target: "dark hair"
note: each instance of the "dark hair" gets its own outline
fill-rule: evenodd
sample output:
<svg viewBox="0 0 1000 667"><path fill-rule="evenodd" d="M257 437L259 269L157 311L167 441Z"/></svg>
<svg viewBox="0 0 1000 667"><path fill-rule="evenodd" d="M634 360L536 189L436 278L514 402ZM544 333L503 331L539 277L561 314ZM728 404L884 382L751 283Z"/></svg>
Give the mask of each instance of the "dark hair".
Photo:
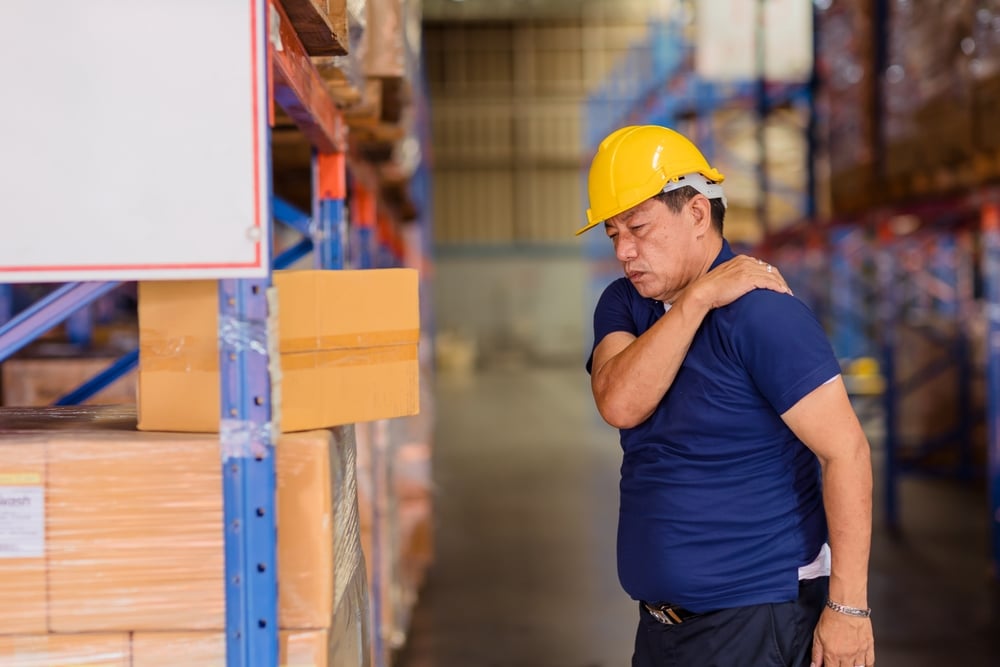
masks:
<svg viewBox="0 0 1000 667"><path fill-rule="evenodd" d="M666 205L673 213L679 213L689 200L699 193L696 189L690 186L685 186L675 190L655 195L655 198ZM721 236L723 232L723 225L726 209L721 198L709 199L711 210L711 219L714 227Z"/></svg>

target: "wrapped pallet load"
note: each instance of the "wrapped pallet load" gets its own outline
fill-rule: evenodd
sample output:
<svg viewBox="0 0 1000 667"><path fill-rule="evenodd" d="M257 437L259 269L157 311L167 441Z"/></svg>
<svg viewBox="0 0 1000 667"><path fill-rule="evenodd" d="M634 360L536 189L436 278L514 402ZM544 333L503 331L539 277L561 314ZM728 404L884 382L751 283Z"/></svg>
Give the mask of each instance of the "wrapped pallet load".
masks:
<svg viewBox="0 0 1000 667"><path fill-rule="evenodd" d="M8 603L0 607L5 636L0 641L0 664L16 667L65 664L100 655L105 664L140 666L169 665L220 665L225 656L225 609L222 471L219 438L213 434L148 433L135 430L135 410L99 406L83 409L0 409L0 528L0 594ZM283 664L321 667L367 665L369 628L366 584L358 521L353 427L282 434L275 448L277 480L278 617Z"/></svg>

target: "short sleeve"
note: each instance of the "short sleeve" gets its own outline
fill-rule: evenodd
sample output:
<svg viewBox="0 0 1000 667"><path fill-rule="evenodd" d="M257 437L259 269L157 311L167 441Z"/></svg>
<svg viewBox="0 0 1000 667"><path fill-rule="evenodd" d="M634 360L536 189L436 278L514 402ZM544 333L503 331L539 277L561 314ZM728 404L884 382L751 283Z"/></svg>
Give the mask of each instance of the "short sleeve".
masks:
<svg viewBox="0 0 1000 667"><path fill-rule="evenodd" d="M811 392L840 373L841 369L824 330L810 309L795 297L767 290L754 290L738 301L739 307L733 331L733 343L737 353L757 387L778 414L782 414Z"/></svg>
<svg viewBox="0 0 1000 667"><path fill-rule="evenodd" d="M618 279L612 283L605 289L597 303L594 314L594 344L586 365L589 374L592 368L593 350L608 334L620 331L629 333L638 337L638 327L632 312L632 303L631 295L629 290L630 286L626 279Z"/></svg>

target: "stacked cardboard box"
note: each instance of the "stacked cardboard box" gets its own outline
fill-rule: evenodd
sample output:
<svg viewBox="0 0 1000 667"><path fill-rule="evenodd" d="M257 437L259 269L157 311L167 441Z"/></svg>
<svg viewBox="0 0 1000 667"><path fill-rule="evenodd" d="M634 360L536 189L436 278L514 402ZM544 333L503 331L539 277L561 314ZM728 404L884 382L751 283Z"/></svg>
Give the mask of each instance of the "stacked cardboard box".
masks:
<svg viewBox="0 0 1000 667"><path fill-rule="evenodd" d="M198 664L197 655L224 655L225 614L221 444L215 435L135 432L134 417L108 418L108 411L97 407L73 412L74 419L61 418L59 411L0 411L0 556L5 562L0 571L0 621L7 636L0 644L0 665L76 664L66 656L99 656L108 664L176 664L181 655L185 665ZM279 605L283 652L297 655L295 665L363 665L367 654L367 599L358 531L353 432L352 427L281 435L276 447ZM331 656L345 652L360 656L354 661L330 662Z"/></svg>
<svg viewBox="0 0 1000 667"><path fill-rule="evenodd" d="M57 357L25 357L10 359L2 363L3 405L23 407L50 405L109 367L120 355L107 355L65 358ZM87 404L121 404L134 403L136 394L136 373L127 374L88 400Z"/></svg>

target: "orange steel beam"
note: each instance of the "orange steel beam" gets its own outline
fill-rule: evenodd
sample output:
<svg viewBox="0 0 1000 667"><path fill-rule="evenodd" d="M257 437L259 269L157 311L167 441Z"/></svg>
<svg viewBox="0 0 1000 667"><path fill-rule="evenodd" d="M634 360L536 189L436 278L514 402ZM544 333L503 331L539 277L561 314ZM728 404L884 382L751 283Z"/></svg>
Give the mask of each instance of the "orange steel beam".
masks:
<svg viewBox="0 0 1000 667"><path fill-rule="evenodd" d="M269 0L270 29L269 34L269 56L272 66L272 99L283 108L313 145L322 152L331 153L344 151L346 147L346 127L341 114L322 77L313 64L300 39L279 0Z"/></svg>

